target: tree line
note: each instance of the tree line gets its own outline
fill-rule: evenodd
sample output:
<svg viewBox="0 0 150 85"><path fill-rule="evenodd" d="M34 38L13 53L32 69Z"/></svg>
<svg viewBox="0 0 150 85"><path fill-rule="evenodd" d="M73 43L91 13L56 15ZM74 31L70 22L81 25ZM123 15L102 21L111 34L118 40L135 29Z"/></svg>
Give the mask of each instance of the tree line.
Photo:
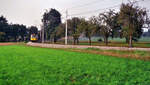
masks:
<svg viewBox="0 0 150 85"><path fill-rule="evenodd" d="M4 16L0 16L0 42L16 42L29 41L30 37L30 35L34 33L34 34L38 34L38 28L35 26L28 27L24 25L20 24L22 25L18 24L9 24L7 20Z"/></svg>
<svg viewBox="0 0 150 85"><path fill-rule="evenodd" d="M92 36L98 36L103 37L103 40L106 45L108 45L108 38L110 37L114 38L115 37L125 38L126 40L126 44L127 42L131 48L132 46L133 41L138 41L138 40L141 36L143 33L143 28L149 28L150 22L150 20L146 9L138 6L131 2L130 3L122 4L119 11L115 12L117 11L111 9L102 13L101 13L97 16L93 16L88 19L78 17L74 17L70 19L67 20L68 24L68 36L73 38L73 44L79 44L79 37L84 35L84 36L88 38L89 42L89 44L90 46L92 42L91 40ZM4 16L0 16L0 41L7 42L29 41L30 40L30 36L31 34L35 34L40 35L40 32L39 32L37 27L35 26L28 27L24 25L20 24L10 24ZM50 41L55 43L59 40L64 38L65 36L65 32L66 22L62 23L61 19L61 15L60 12L55 9L50 9L52 10L46 11L43 15L42 20L41 20L43 24L43 29L40 31L44 30L44 37L46 41Z"/></svg>
<svg viewBox="0 0 150 85"><path fill-rule="evenodd" d="M148 16L147 10L136 5L134 4L136 3L129 2L131 3L122 4L119 11L117 13L115 10L111 10L101 13L97 16L93 16L91 17L87 20L84 18L74 17L71 19L69 19L67 20L68 24L68 36L72 36L74 44L79 44L79 37L82 35L86 36L89 40L89 45L91 45L91 37L94 36L99 36L103 37L104 42L107 46L108 44L108 38L110 37L114 38L115 37L125 38L127 43L129 44L129 47L133 47L132 46L133 41L138 41L138 40L141 36L143 33L143 28L149 28L150 22L150 20ZM42 22L44 27L46 40L50 40L54 42L57 42L58 39L65 37L65 24L67 23L62 23L61 20L61 15L57 10L53 9L49 10L51 11L46 11L43 16Z"/></svg>

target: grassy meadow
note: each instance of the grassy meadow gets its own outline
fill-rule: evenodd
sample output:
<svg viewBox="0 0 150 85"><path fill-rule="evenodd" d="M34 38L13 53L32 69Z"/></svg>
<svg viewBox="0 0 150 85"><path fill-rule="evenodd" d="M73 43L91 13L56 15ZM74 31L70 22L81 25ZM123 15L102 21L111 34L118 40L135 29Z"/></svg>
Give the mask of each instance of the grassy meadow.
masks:
<svg viewBox="0 0 150 85"><path fill-rule="evenodd" d="M127 44L125 38L113 38L109 37L108 39L108 43L109 42L107 46L118 47L129 47L128 42ZM133 47L146 48L150 48L150 37L142 37L137 41L139 42L134 42L133 40ZM93 37L91 38L92 42L91 45L96 46L106 46L106 43L105 45L104 41L102 37ZM88 38L84 37L80 38L79 39L79 45L89 45L89 43ZM68 40L68 44L73 45L73 43L74 45L73 40ZM64 44L65 41L59 41L54 44ZM54 43L48 42L45 43L53 44ZM103 40L99 42L98 40L100 39Z"/></svg>
<svg viewBox="0 0 150 85"><path fill-rule="evenodd" d="M109 36L108 41L109 41L108 46L119 47L128 47L129 46L126 42L125 38L120 39L122 38L110 38ZM142 37L137 41L139 42L133 42L133 46L136 47L146 48L150 48L150 37ZM103 40L103 38L102 37L98 38L100 37L92 37L92 45L97 46L106 46L106 44L102 41L100 42L98 42L98 39L102 39ZM87 38L80 38L80 42L79 45L89 45L88 40Z"/></svg>
<svg viewBox="0 0 150 85"><path fill-rule="evenodd" d="M59 49L53 49L43 48L33 47L18 45L14 45L10 46L0 46L0 85L149 85L150 83L150 62L148 61L139 60L126 58L119 58L115 57L96 54L77 52L73 52L65 50Z"/></svg>

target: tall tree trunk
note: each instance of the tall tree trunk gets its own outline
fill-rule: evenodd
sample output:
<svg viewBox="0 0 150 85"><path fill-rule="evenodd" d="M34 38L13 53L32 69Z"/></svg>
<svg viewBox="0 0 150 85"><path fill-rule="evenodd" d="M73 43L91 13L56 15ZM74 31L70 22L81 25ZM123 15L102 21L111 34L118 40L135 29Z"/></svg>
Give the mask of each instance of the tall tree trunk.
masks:
<svg viewBox="0 0 150 85"><path fill-rule="evenodd" d="M45 32L45 41L47 41L47 32Z"/></svg>
<svg viewBox="0 0 150 85"><path fill-rule="evenodd" d="M79 38L77 38L77 43L79 46Z"/></svg>
<svg viewBox="0 0 150 85"><path fill-rule="evenodd" d="M133 47L132 44L132 35L130 35L129 40L129 47Z"/></svg>
<svg viewBox="0 0 150 85"><path fill-rule="evenodd" d="M89 45L91 45L91 37L89 37Z"/></svg>
<svg viewBox="0 0 150 85"><path fill-rule="evenodd" d="M57 41L56 37L54 37L54 43L58 42Z"/></svg>
<svg viewBox="0 0 150 85"><path fill-rule="evenodd" d="M104 36L104 43L106 43L106 38Z"/></svg>
<svg viewBox="0 0 150 85"><path fill-rule="evenodd" d="M57 38L55 33L54 38L54 43L58 42L57 41Z"/></svg>
<svg viewBox="0 0 150 85"><path fill-rule="evenodd" d="M74 37L73 39L73 43L75 46L75 41L76 41Z"/></svg>
<svg viewBox="0 0 150 85"><path fill-rule="evenodd" d="M126 43L129 44L129 39L130 38L126 37Z"/></svg>
<svg viewBox="0 0 150 85"><path fill-rule="evenodd" d="M21 36L23 42L24 40L24 36L25 35Z"/></svg>
<svg viewBox="0 0 150 85"><path fill-rule="evenodd" d="M106 37L106 47L108 44L108 37Z"/></svg>
<svg viewBox="0 0 150 85"><path fill-rule="evenodd" d="M15 42L17 42L17 36L15 36Z"/></svg>
<svg viewBox="0 0 150 85"><path fill-rule="evenodd" d="M75 45L79 44L77 42L77 38L75 38Z"/></svg>
<svg viewBox="0 0 150 85"><path fill-rule="evenodd" d="M108 38L106 37L104 37L104 42L107 47L108 44Z"/></svg>

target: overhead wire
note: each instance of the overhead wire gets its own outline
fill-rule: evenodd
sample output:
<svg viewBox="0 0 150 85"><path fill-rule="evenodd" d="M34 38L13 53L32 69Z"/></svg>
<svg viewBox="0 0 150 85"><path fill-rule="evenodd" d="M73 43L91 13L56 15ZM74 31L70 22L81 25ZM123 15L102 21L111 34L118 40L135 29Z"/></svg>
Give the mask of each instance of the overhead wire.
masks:
<svg viewBox="0 0 150 85"><path fill-rule="evenodd" d="M118 5L110 6L112 7L102 8L98 9L89 11L79 13L68 15L71 16L78 15L82 15L90 13L94 13L95 12L104 10L117 7L121 5L119 3Z"/></svg>
<svg viewBox="0 0 150 85"><path fill-rule="evenodd" d="M104 10L115 8L120 6L124 1L125 0L122 0L122 3L117 5L111 6L112 7L102 8L98 9L89 11L77 13L68 15L69 16L73 16L82 15L86 15L92 13L93 13ZM93 2L80 5L74 6L67 9L73 9L71 10L75 9L82 8L86 6L88 6L94 4L100 0L95 0L97 1L93 1ZM136 1L132 1L135 2L146 1L144 0L134 0Z"/></svg>
<svg viewBox="0 0 150 85"><path fill-rule="evenodd" d="M104 10L115 8L120 6L120 5L123 3L119 4L105 8L102 8L94 10L84 12L73 14L68 15L71 16L83 15L92 13ZM140 2L145 0L136 0L136 2Z"/></svg>
<svg viewBox="0 0 150 85"><path fill-rule="evenodd" d="M73 9L78 9L78 8L86 7L90 5L97 4L98 2L100 2L100 0L97 0L87 3L81 5L81 4L76 6L71 7L66 9L70 9L73 10ZM101 1L102 1L102 0ZM103 1L104 1L104 0Z"/></svg>

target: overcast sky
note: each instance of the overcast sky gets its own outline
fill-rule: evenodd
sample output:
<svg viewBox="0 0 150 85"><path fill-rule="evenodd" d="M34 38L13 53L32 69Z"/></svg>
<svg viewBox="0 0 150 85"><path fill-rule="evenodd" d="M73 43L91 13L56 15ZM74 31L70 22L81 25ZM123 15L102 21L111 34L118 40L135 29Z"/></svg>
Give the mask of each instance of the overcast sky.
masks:
<svg viewBox="0 0 150 85"><path fill-rule="evenodd" d="M95 10L100 9L102 9L115 6L116 5L118 5L122 3L122 0L0 0L0 15L2 15L6 17L9 22L9 23L18 24L23 24L29 26L34 25L40 27L42 16L46 9L55 8L59 11L61 12L63 18L65 15L65 10L68 9L68 13L69 15L76 14L80 14L81 12L81 15L75 15L68 17L70 18L76 16L83 17L87 17L98 14L98 13L102 12L102 10L98 11ZM146 0L138 3L138 5L139 5L148 9L150 9L150 0ZM119 9L119 7L116 7L112 9ZM127 0L123 0L123 2L127 2ZM87 12L85 15L84 12Z"/></svg>

